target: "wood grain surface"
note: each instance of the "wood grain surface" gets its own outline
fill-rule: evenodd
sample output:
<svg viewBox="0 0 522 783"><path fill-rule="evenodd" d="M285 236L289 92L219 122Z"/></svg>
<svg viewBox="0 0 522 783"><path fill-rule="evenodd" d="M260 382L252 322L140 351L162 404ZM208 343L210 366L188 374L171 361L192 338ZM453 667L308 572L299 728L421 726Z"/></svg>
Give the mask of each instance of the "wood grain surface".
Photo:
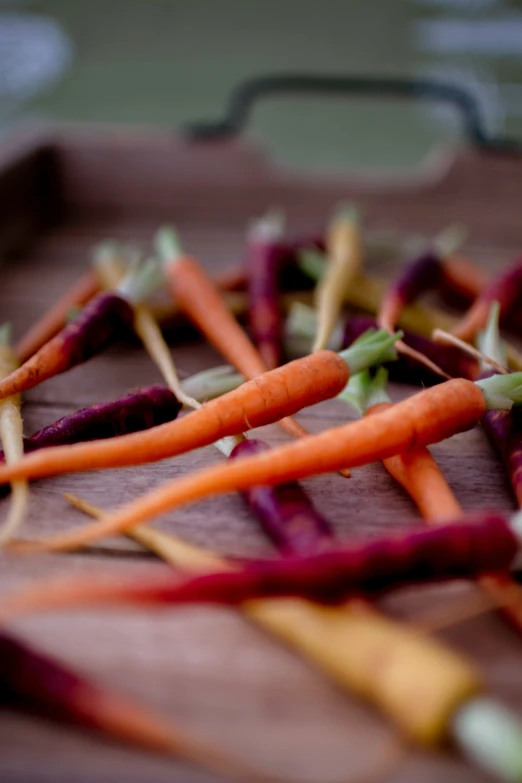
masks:
<svg viewBox="0 0 522 783"><path fill-rule="evenodd" d="M0 250L0 320L13 322L16 338L83 272L94 243L108 237L136 240L147 246L156 227L166 220L176 222L186 247L213 270L241 259L246 221L272 205L287 210L292 231L319 229L339 200L359 201L370 229L392 229L401 233L432 233L454 220L462 220L471 230L466 250L481 265L495 272L522 248L522 160L484 156L468 150L434 159L414 181L356 181L348 176L328 180L274 168L258 148L237 141L202 145L150 134L76 130L21 139L0 151ZM12 626L20 635L91 675L164 710L175 720L269 770L307 781L358 780L391 732L374 711L334 686L308 664L230 611L192 609L171 613L134 610L60 613L21 620ZM4 783L55 783L107 781L134 783L210 783L216 776L174 761L139 753L84 733L4 710L0 712L0 780ZM40 536L82 524L85 518L65 504L61 493L70 490L105 508L116 507L161 482L223 458L211 447L143 468L66 476L34 484L24 537ZM133 386L160 381L156 368L137 345L121 344L85 365L45 383L25 395L24 416L27 433L80 406L116 396ZM351 481L334 474L304 481L319 509L332 521L341 539L420 523L411 502L378 464L355 470ZM154 523L184 538L226 554L259 555L273 552L237 496L214 499L168 514ZM107 539L81 554L29 557L1 554L0 582L3 593L43 576L77 572L141 574L164 566L127 538ZM478 428L432 448L464 508L515 508L502 468ZM492 691L522 713L522 642L494 615L464 623L440 636L480 664ZM411 751L388 780L392 783L489 780L449 750L435 756ZM417 617L474 589L462 583L438 588L403 591L383 605L401 618ZM222 361L203 341L172 342L172 353L183 376ZM352 417L345 405L332 400L302 412L297 419L314 433ZM258 433L274 445L288 437L274 425ZM406 397L413 388L393 386L394 399ZM372 271L391 275L393 268L379 263ZM6 513L6 500L0 504L0 518Z"/></svg>

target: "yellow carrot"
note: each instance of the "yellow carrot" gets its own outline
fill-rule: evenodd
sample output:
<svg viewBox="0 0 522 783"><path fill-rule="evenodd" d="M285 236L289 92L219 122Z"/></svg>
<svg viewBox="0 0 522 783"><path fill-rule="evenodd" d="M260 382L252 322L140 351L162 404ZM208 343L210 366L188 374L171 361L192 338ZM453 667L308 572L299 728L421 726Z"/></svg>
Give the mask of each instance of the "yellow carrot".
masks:
<svg viewBox="0 0 522 783"><path fill-rule="evenodd" d="M10 465L22 458L24 454L23 437L23 423L21 413L21 396L17 394L0 400L0 437L4 452L6 464ZM29 493L27 480L16 480L11 482L11 504L8 516L3 526L0 530L0 545L5 544L22 523L27 508ZM18 358L9 346L10 325L4 325L0 330L0 378L5 378L19 366Z"/></svg>
<svg viewBox="0 0 522 783"><path fill-rule="evenodd" d="M352 601L341 608L321 606L301 599L261 599L247 602L240 608L245 615L312 660L329 676L342 686L373 703L387 714L406 736L421 744L436 745L446 739L452 714L460 705L482 688L481 678L471 664L427 637L380 615L366 603ZM175 566L190 571L224 570L235 566L215 554L185 543L170 535L142 526L136 526L127 533ZM69 495L68 500L91 516L103 521L105 514L99 509Z"/></svg>
<svg viewBox="0 0 522 783"><path fill-rule="evenodd" d="M341 311L343 302L360 268L362 255L362 241L357 212L352 208L345 208L335 216L328 229L327 236L327 248L328 252L326 268L316 288L317 330L312 352L326 348Z"/></svg>

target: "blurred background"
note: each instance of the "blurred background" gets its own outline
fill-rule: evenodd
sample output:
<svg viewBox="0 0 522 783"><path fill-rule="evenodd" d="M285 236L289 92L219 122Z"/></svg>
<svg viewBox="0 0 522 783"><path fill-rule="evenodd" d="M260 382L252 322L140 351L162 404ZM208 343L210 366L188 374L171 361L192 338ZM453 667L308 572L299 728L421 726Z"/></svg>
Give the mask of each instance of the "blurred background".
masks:
<svg viewBox="0 0 522 783"><path fill-rule="evenodd" d="M176 129L187 121L220 117L230 92L242 79L258 74L284 71L436 77L469 89L479 103L489 131L522 137L522 3L509 0L211 0L24 0L0 3L0 130L5 133L17 122L115 123ZM277 158L297 166L326 169L352 168L399 169L415 167L438 140L459 138L460 123L452 109L381 100L303 97L270 99L260 103L253 114L248 134L259 140Z"/></svg>

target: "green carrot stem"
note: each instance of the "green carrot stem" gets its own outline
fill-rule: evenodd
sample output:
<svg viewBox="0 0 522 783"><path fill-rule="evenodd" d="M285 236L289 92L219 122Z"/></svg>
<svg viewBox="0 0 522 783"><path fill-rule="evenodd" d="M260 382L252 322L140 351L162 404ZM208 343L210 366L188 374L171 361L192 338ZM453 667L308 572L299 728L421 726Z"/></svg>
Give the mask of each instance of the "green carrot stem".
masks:
<svg viewBox="0 0 522 783"><path fill-rule="evenodd" d="M484 768L503 780L516 783L522 780L522 722L506 708L492 699L484 697L478 697L468 701L454 714L452 722L452 735L464 754Z"/></svg>

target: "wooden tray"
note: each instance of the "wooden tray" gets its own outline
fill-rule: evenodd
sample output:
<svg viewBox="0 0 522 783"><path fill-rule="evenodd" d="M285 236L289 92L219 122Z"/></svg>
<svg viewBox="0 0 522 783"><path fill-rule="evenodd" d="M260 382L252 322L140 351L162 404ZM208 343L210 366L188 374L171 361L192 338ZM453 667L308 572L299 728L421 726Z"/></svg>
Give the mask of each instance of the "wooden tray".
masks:
<svg viewBox="0 0 522 783"><path fill-rule="evenodd" d="M21 136L0 149L1 319L13 322L17 338L86 267L92 245L107 236L149 242L155 229L166 220L178 225L185 245L213 270L241 257L246 222L274 204L288 212L291 231L319 229L339 200L357 200L370 228L430 234L456 218L470 226L469 254L486 268L497 270L522 248L522 158L466 148L434 156L415 178L373 179L314 176L275 167L259 148L234 139L193 141L153 133L112 130L60 130ZM365 769L388 734L387 724L372 710L336 688L317 671L230 611L197 609L169 614L146 611L60 613L16 622L16 632L86 672L160 708L193 729L273 771L317 781L352 777ZM192 782L215 780L208 772L132 751L76 731L4 711L0 716L0 781L61 781ZM25 535L34 536L64 530L85 521L62 500L63 491L74 491L106 508L119 505L158 483L221 459L211 447L145 468L64 477L35 484ZM27 433L82 405L109 398L135 385L161 380L142 350L123 344L87 364L45 383L25 396ZM417 522L413 505L379 464L356 470L350 482L334 474L305 482L319 508L335 522L339 535L369 534ZM435 446L433 450L464 508L515 507L502 469L479 429ZM271 551L237 496L208 501L164 517L160 525L188 539L226 553L253 555ZM442 634L481 665L493 693L522 712L522 644L497 617L488 615ZM1 585L3 592L47 574L75 571L131 573L137 578L156 561L124 538L114 538L80 554L25 558L2 554ZM412 751L393 781L483 781L487 778L450 753L427 757ZM386 604L397 615L414 614L471 590L462 584L403 593ZM172 345L178 367L188 374L221 361L203 341ZM351 414L335 401L304 411L297 418L313 432L343 421ZM273 444L286 436L275 426L260 433ZM395 386L396 399L411 393L411 388Z"/></svg>

